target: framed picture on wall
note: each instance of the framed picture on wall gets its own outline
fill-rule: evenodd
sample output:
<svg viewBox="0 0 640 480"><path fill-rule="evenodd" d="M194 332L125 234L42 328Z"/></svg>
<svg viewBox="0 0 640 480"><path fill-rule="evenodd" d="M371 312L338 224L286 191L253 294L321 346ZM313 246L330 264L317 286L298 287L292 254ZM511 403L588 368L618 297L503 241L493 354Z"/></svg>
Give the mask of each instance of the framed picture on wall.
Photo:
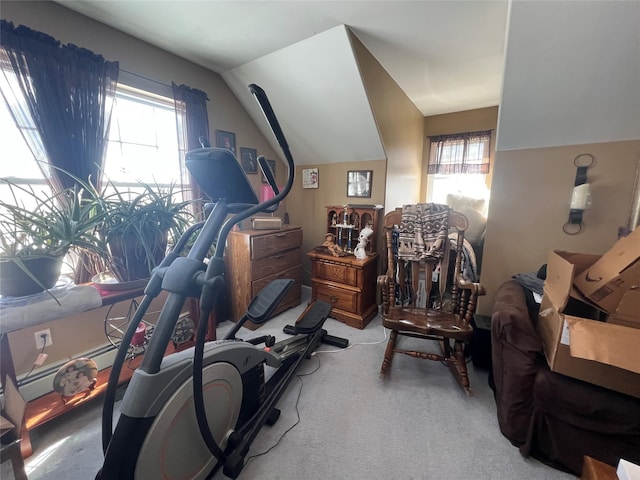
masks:
<svg viewBox="0 0 640 480"><path fill-rule="evenodd" d="M302 175L303 189L317 189L319 185L318 169L314 168L312 169L302 169Z"/></svg>
<svg viewBox="0 0 640 480"><path fill-rule="evenodd" d="M245 173L252 174L256 174L258 169L257 158L257 150L252 148L242 147L240 149L240 161L243 169Z"/></svg>
<svg viewBox="0 0 640 480"><path fill-rule="evenodd" d="M276 173L276 164L275 160L272 160L268 159L266 160L272 173L273 173L275 179ZM263 173L262 176L262 183L268 183L267 179Z"/></svg>
<svg viewBox="0 0 640 480"><path fill-rule="evenodd" d="M355 171L348 171L347 192L347 197L371 198L371 190L373 170L357 170Z"/></svg>
<svg viewBox="0 0 640 480"><path fill-rule="evenodd" d="M235 133L227 131L220 130L216 130L216 147L223 148L230 150L235 156L236 152L236 140Z"/></svg>

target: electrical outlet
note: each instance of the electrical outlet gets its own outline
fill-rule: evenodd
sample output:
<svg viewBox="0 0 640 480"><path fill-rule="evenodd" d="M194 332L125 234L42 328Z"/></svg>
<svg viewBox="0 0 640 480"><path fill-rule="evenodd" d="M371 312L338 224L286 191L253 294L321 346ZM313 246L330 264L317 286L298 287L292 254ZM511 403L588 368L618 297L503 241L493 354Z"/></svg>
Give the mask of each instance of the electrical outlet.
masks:
<svg viewBox="0 0 640 480"><path fill-rule="evenodd" d="M42 349L45 347L52 346L52 340L50 328L45 330L34 332L36 347L38 349Z"/></svg>

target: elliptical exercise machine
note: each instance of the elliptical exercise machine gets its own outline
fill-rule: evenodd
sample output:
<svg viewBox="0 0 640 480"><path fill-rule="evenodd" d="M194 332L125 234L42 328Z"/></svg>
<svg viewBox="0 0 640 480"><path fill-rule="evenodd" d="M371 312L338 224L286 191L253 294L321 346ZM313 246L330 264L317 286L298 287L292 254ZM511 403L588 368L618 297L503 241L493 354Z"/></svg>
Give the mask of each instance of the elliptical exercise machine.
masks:
<svg viewBox="0 0 640 480"><path fill-rule="evenodd" d="M287 161L288 176L285 188L280 192L264 156L257 159L276 196L261 204L234 155L226 149L203 148L186 153L187 167L214 205L206 220L190 227L153 273L145 289L144 296L123 337L114 361L105 395L102 420L103 466L96 476L97 480L206 479L222 468L227 477L238 478L251 444L265 423L273 424L280 414L276 406L302 360L309 357L321 341L345 348L348 340L328 335L322 327L331 310L331 305L320 301L313 302L293 326L285 326L285 332L296 335L278 342L270 335L244 341L236 340L235 335L246 320L264 324L293 284L293 280L281 279L273 281L254 298L245 314L221 341L205 342L207 321L199 321L194 348L164 356L186 298L199 298L202 319L206 319L219 304L225 287L223 253L227 235L237 223L257 213L274 211L290 191L294 176L294 163L285 138L264 91L256 85L250 85L249 89L260 105ZM120 417L113 431L113 411L119 376L137 325L152 301L162 290L168 293L140 367L135 371L122 400ZM195 232L199 233L187 256L179 256ZM265 382L265 364L276 369L271 377ZM206 264L204 258L215 243L215 253Z"/></svg>

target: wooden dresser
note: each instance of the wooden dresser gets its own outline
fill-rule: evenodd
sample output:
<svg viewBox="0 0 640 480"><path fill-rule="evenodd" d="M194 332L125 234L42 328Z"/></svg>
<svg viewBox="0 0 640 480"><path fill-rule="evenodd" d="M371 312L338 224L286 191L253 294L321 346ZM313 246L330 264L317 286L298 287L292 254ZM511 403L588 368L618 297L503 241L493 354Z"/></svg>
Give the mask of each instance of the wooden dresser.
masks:
<svg viewBox="0 0 640 480"><path fill-rule="evenodd" d="M312 268L312 300L319 299L329 302L333 307L331 317L343 322L352 327L363 329L377 315L376 290L377 268L378 254L374 254L363 260L358 260L355 256L335 257L329 254L312 251L307 254L311 260Z"/></svg>
<svg viewBox="0 0 640 480"><path fill-rule="evenodd" d="M225 253L226 275L230 298L230 319L235 322L242 318L254 296L271 281L280 278L291 278L296 282L275 311L274 315L301 303L302 264L301 260L302 230L299 226L284 225L278 230L254 230L232 231L228 237ZM245 326L252 330L260 326L247 321Z"/></svg>

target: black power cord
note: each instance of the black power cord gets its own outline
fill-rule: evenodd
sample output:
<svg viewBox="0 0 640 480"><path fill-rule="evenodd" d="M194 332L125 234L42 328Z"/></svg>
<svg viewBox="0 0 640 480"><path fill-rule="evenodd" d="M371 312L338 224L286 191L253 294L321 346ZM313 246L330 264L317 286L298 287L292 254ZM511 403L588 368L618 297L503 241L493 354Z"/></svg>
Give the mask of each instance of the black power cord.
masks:
<svg viewBox="0 0 640 480"><path fill-rule="evenodd" d="M24 378L21 381L18 385L18 387L22 386L37 366L38 366L36 362L37 362L38 357L43 354L47 344L47 334L42 334L41 337L43 341L43 345L31 368Z"/></svg>
<svg viewBox="0 0 640 480"><path fill-rule="evenodd" d="M278 446L287 434L297 426L300 422L300 414L298 406L302 391L303 387L303 381L302 377L309 376L318 371L321 365L319 355L314 355L312 356L318 360L318 365L311 372L300 374L296 374L296 378L300 381L300 387L297 396L295 405L295 409L297 418L294 424L289 427L279 438L275 444L274 444L265 451L252 455L247 458L247 463L255 458L265 455Z"/></svg>

